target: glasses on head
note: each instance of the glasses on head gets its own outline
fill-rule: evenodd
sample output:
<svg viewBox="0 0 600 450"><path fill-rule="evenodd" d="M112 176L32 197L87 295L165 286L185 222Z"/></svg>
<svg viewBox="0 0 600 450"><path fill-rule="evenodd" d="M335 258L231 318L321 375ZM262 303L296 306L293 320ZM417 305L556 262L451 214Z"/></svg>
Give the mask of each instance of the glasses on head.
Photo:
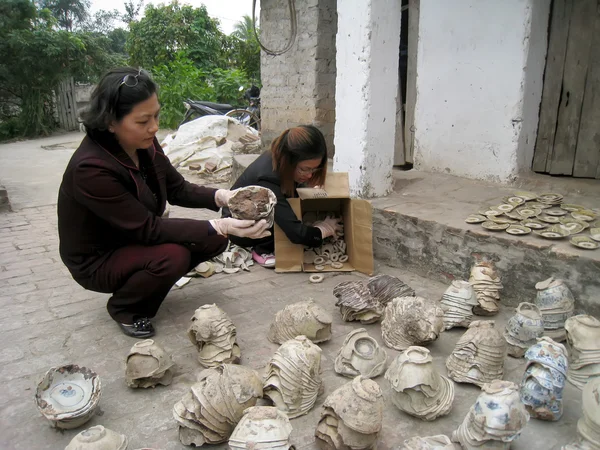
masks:
<svg viewBox="0 0 600 450"><path fill-rule="evenodd" d="M320 171L321 170L320 166L319 168L310 169L312 168L303 168L297 167L296 169L300 175L312 175Z"/></svg>
<svg viewBox="0 0 600 450"><path fill-rule="evenodd" d="M142 69L140 68L137 75L135 75L129 74L124 76L119 86L119 88L124 85L128 87L133 87L137 86L138 82L138 77L140 76L141 72Z"/></svg>

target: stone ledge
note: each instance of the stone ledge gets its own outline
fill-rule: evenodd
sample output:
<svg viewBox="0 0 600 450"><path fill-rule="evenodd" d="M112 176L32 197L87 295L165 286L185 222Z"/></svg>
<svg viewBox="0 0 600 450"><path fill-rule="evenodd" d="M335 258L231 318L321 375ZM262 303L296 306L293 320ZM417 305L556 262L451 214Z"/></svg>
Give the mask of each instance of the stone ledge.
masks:
<svg viewBox="0 0 600 450"><path fill-rule="evenodd" d="M4 186L0 185L0 212L4 212L11 211L10 201L9 200L8 193Z"/></svg>

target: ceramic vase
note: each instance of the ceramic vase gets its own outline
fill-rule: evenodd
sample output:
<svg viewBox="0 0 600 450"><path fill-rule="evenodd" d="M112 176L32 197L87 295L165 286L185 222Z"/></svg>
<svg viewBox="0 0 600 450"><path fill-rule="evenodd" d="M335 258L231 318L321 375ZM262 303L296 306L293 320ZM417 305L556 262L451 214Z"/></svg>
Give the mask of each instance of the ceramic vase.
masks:
<svg viewBox="0 0 600 450"><path fill-rule="evenodd" d="M324 449L346 450L350 448L354 450L365 450L374 448L382 427L384 402L381 390L375 381L358 376L329 395L324 402L320 420L317 426L315 434L319 446Z"/></svg>
<svg viewBox="0 0 600 450"><path fill-rule="evenodd" d="M75 436L65 448L65 450L126 450L128 442L127 437L104 427L101 425L96 425L81 432Z"/></svg>
<svg viewBox="0 0 600 450"><path fill-rule="evenodd" d="M322 391L321 366L321 349L304 336L297 336L281 345L267 365L267 373L264 385L264 393L278 409L286 413L291 419L308 413L314 405L318 396Z"/></svg>
<svg viewBox="0 0 600 450"><path fill-rule="evenodd" d="M154 387L159 384L164 385L172 384L173 374L172 368L174 365L170 356L153 340L148 339L135 343L127 356L126 365L126 382L129 387L136 388L145 388Z"/></svg>
<svg viewBox="0 0 600 450"><path fill-rule="evenodd" d="M436 340L444 329L443 312L436 302L420 297L402 297L393 299L393 301L387 304L384 317L381 326L383 340L388 347L402 351L413 345L425 345Z"/></svg>
<svg viewBox="0 0 600 450"><path fill-rule="evenodd" d="M454 397L454 384L435 370L432 358L428 349L421 347L414 346L408 348L394 360L386 372L385 377L390 383L392 390L392 402L402 411L426 421L431 421L450 412Z"/></svg>
<svg viewBox="0 0 600 450"><path fill-rule="evenodd" d="M538 338L542 337L544 330L544 324L541 312L537 306L531 303L522 302L517 306L515 315L510 318L505 328L504 335L508 345L508 354L518 358L523 357L527 348L536 343Z"/></svg>
<svg viewBox="0 0 600 450"><path fill-rule="evenodd" d="M385 370L385 366L387 362L387 353L379 345L375 339L370 336L364 328L360 328L352 331L347 335L343 344L335 360L334 369L338 374L353 378L361 374L365 378L374 378L382 374Z"/></svg>
<svg viewBox="0 0 600 450"><path fill-rule="evenodd" d="M360 281L349 281L340 283L334 287L333 294L337 299L336 306L339 306L343 320L348 322L353 321L359 321L364 324L374 323L380 320L383 314L383 307L371 294L367 287Z"/></svg>
<svg viewBox="0 0 600 450"><path fill-rule="evenodd" d="M404 441L403 446L397 450L455 450L455 446L447 436L443 435L435 435L437 436L419 437L414 437L410 439Z"/></svg>
<svg viewBox="0 0 600 450"><path fill-rule="evenodd" d="M566 338L566 333L564 327L565 321L572 316L574 307L574 298L570 290L563 280L557 279L551 277L534 285L537 291L535 303L541 311L545 330L544 335L549 337L558 342L563 342Z"/></svg>
<svg viewBox="0 0 600 450"><path fill-rule="evenodd" d="M478 315L489 316L497 314L499 309L500 293L503 287L499 276L492 262L481 262L474 265L472 269L469 281L476 293L478 305L474 306L474 312Z"/></svg>
<svg viewBox="0 0 600 450"><path fill-rule="evenodd" d="M290 435L292 431L292 427L286 414L274 407L264 406L255 406L247 409L231 435L228 442L229 446L232 450L286 450L293 448L290 442Z"/></svg>
<svg viewBox="0 0 600 450"><path fill-rule="evenodd" d="M582 389L591 379L600 377L600 321L592 316L586 315L576 315L566 320L565 329L567 333L567 340L571 349L569 368L567 375L567 379L577 388Z"/></svg>
<svg viewBox="0 0 600 450"><path fill-rule="evenodd" d="M470 283L464 281L454 280L444 293L441 302L441 307L444 312L444 325L445 331L454 327L468 327L472 320L474 314L472 309L479 304L474 290Z"/></svg>
<svg viewBox="0 0 600 450"><path fill-rule="evenodd" d="M311 300L295 303L287 306L276 314L274 320L271 324L267 338L274 343L281 344L300 335L305 336L313 342L318 343L326 341L331 338L331 329L332 319L331 315L318 304Z"/></svg>
<svg viewBox="0 0 600 450"><path fill-rule="evenodd" d="M372 296L382 305L385 306L395 298L410 296L410 297L415 296L415 291L401 280L398 278L393 276L382 274L370 277L367 283L367 287Z"/></svg>
<svg viewBox="0 0 600 450"><path fill-rule="evenodd" d="M480 386L502 378L504 363L507 353L507 345L505 340L496 328L494 321L474 321L459 339L453 351L446 361L449 378L457 382L475 384Z"/></svg>

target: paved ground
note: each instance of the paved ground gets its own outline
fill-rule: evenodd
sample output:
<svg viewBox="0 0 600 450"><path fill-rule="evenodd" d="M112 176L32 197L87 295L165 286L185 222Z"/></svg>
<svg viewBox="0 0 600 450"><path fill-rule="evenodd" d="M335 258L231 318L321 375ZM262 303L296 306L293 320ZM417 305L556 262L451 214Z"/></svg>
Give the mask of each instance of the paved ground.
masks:
<svg viewBox="0 0 600 450"><path fill-rule="evenodd" d="M131 450L144 446L165 450L185 449L178 441L176 424L171 413L173 405L186 392L200 369L194 348L187 338L186 331L194 310L202 304L215 303L226 311L237 326L243 363L261 372L277 347L265 338L273 314L288 304L312 297L334 316L333 339L321 345L323 352L322 364L325 392L308 416L292 420L294 444L300 449L315 449L314 429L318 421L320 406L328 394L349 380L334 373L333 362L346 334L361 325L342 322L331 289L340 281L363 278L358 274L328 275L323 284L310 285L305 274L280 274L255 266L250 273L214 276L208 279L195 279L183 288L169 294L155 321L158 331L155 339L172 355L178 369L172 385L149 390L134 390L127 388L124 378L126 354L135 341L121 334L105 310L106 295L86 291L73 282L59 259L55 206L43 202L56 196L56 192L45 192L57 185L63 170L56 158L48 161L43 192L30 186L39 172L23 170L19 179L5 183L17 200L17 212L0 214L0 306L3 312L0 323L0 449L63 449L79 430L59 431L52 429L38 412L33 401L36 383L49 367L74 362L94 369L102 378L103 392L99 412L86 426L100 424L129 436ZM479 388L469 385L457 385L452 413L429 424L400 413L390 402L388 382L382 377L376 379L384 391L386 408L379 449L397 448L403 440L416 435L450 434L458 426L478 395ZM532 420L512 448L532 450L558 449L575 437L576 422L580 414L581 393L569 384L565 391L565 413L561 422L549 423ZM377 271L398 276L414 288L419 295L439 299L446 286L404 271L379 265ZM436 367L445 374L444 362L463 330L457 329L446 333L430 347ZM524 361L508 358L504 378L518 382L523 374ZM27 151L34 160L43 155L21 142L20 155L7 158L28 165ZM208 217L201 212L174 208L172 215L200 218ZM380 324L366 326L370 334L381 342ZM497 320L497 327L502 328L511 311L505 307ZM12 152L0 146L0 157L4 161ZM399 352L387 349L390 358Z"/></svg>

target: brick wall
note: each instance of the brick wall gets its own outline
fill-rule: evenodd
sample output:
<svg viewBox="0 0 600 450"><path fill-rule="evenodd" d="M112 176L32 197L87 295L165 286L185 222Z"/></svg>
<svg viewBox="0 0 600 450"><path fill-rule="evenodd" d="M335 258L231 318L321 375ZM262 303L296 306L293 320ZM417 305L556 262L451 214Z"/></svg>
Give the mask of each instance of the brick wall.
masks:
<svg viewBox="0 0 600 450"><path fill-rule="evenodd" d="M268 146L273 139L287 128L301 124L313 124L319 127L325 135L330 154L333 155L333 140L335 116L335 79L336 75L335 52L335 44L337 25L336 0L304 0L296 3L298 26L297 39L290 51L280 56L270 56L263 52L261 58L261 73L263 87L261 93L261 108L263 143ZM273 50L279 50L285 47L291 32L291 26L287 1L277 0L261 0L261 39L264 45Z"/></svg>

